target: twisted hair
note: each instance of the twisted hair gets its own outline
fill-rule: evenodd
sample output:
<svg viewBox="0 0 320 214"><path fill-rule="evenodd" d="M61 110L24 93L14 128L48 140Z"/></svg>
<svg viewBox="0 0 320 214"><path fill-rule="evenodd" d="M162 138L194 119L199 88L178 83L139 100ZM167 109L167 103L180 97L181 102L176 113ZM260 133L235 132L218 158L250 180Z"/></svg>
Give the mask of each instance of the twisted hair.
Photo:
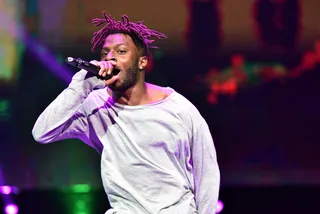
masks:
<svg viewBox="0 0 320 214"><path fill-rule="evenodd" d="M92 52L103 45L104 41L108 35L113 34L120 33L129 35L138 49L143 51L143 55L144 54L151 56L149 49L152 48L159 48L156 46L151 46L155 41L149 38L156 37L161 40L163 38L168 38L164 34L147 28L143 23L143 21L135 22L131 22L126 14L121 16L121 21L117 21L109 15L109 16L103 11L104 18L96 18L91 21L97 27L101 25L105 25L101 29L95 32L91 42L93 45Z"/></svg>

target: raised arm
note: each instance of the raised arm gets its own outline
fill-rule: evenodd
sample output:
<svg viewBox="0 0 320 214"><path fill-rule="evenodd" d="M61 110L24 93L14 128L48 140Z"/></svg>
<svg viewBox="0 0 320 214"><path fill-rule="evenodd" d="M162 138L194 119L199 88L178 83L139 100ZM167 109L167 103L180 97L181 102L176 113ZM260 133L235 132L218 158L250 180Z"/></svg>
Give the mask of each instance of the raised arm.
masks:
<svg viewBox="0 0 320 214"><path fill-rule="evenodd" d="M74 75L70 84L41 114L37 120L33 128L32 133L35 140L41 143L48 143L67 138L78 138L86 142L87 120L84 113L82 104L92 90L99 88L105 87L105 82L94 76L90 76L85 70L81 70Z"/></svg>
<svg viewBox="0 0 320 214"><path fill-rule="evenodd" d="M41 143L48 143L67 138L78 138L90 145L91 145L87 137L87 119L84 110L83 102L94 89L104 88L106 86L111 84L117 80L120 76L116 75L105 81L89 73L85 70L81 70L73 76L72 80L68 87L47 107L37 120L33 128L32 133L35 140ZM100 68L99 74L102 78L112 74L113 69L116 65L116 61L90 61Z"/></svg>
<svg viewBox="0 0 320 214"><path fill-rule="evenodd" d="M204 120L201 124L196 130L193 137L192 154L193 163L194 171L195 193L195 197L197 208L199 214L215 214L217 206L220 184L220 172L217 160L215 147L212 138L210 131L206 122Z"/></svg>

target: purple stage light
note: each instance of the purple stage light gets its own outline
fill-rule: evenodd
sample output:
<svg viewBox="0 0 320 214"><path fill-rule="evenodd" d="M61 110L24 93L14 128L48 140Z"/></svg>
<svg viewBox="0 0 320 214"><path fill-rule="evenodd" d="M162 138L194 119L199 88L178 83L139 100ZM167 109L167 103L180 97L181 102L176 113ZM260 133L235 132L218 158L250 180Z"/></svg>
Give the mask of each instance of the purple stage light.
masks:
<svg viewBox="0 0 320 214"><path fill-rule="evenodd" d="M18 209L17 205L13 204L9 204L5 206L5 210L4 210L6 214L17 214L18 213Z"/></svg>
<svg viewBox="0 0 320 214"><path fill-rule="evenodd" d="M224 206L223 202L219 200L217 204L216 214L220 213L222 210L223 210Z"/></svg>
<svg viewBox="0 0 320 214"><path fill-rule="evenodd" d="M13 192L13 188L9 186L0 186L0 192L1 194L8 195L12 193Z"/></svg>
<svg viewBox="0 0 320 214"><path fill-rule="evenodd" d="M3 195L18 194L19 192L19 188L15 187L16 186L12 186L2 185L4 186L0 186L0 195L3 194Z"/></svg>

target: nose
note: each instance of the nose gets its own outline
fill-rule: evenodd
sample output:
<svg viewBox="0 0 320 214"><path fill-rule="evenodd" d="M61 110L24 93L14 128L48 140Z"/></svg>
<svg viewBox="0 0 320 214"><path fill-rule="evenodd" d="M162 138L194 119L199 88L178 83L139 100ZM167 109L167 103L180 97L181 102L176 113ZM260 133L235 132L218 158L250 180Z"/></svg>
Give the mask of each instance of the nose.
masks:
<svg viewBox="0 0 320 214"><path fill-rule="evenodd" d="M112 52L111 50L107 55L105 59L107 61L112 61L116 62L117 61L113 53Z"/></svg>

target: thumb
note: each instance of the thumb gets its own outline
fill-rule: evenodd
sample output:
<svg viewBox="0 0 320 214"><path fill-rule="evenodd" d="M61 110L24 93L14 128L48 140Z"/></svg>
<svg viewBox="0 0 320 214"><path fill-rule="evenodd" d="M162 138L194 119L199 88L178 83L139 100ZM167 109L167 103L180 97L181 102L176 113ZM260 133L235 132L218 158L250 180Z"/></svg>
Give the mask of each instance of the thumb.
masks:
<svg viewBox="0 0 320 214"><path fill-rule="evenodd" d="M108 61L112 64L110 65L116 66L117 62L113 60Z"/></svg>
<svg viewBox="0 0 320 214"><path fill-rule="evenodd" d="M97 60L93 60L91 61L90 62L90 63L96 66L100 66L100 64Z"/></svg>

